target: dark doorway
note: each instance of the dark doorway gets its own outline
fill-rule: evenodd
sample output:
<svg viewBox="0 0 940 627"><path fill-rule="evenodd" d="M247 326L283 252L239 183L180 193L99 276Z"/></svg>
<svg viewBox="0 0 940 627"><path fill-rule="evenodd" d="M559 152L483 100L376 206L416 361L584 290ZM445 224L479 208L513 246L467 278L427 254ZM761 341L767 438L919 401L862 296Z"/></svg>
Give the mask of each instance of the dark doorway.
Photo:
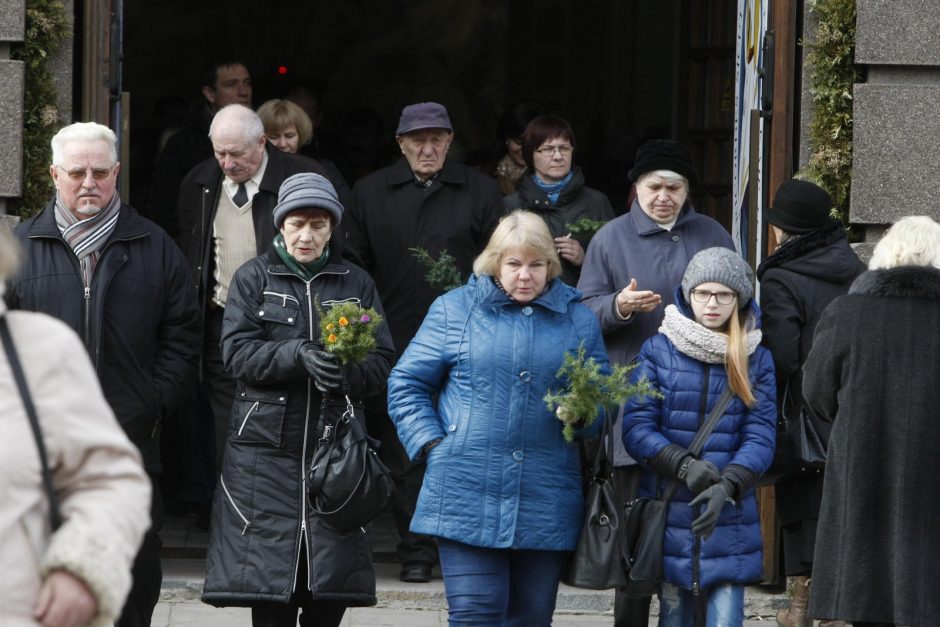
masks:
<svg viewBox="0 0 940 627"><path fill-rule="evenodd" d="M379 116L390 141L402 105L436 99L449 109L461 147L469 151L496 141L496 124L502 109L519 98L537 98L570 121L578 138L577 163L584 168L589 185L606 191L619 214L625 210L629 184L626 176L637 145L650 137L674 137L692 146L704 183L695 193L696 206L730 226L731 146L733 121L725 101L733 92L736 1L722 0L704 3L673 0L604 1L600 0L394 0L378 3L351 0L340 2L235 1L223 4L174 0L124 4L124 90L130 93L132 203L144 205L161 133L188 106L200 100L200 72L210 59L229 58L244 60L253 75L255 107L298 83L313 87L321 97L321 116L317 136L327 149L341 131L344 115L355 107L371 107Z"/></svg>

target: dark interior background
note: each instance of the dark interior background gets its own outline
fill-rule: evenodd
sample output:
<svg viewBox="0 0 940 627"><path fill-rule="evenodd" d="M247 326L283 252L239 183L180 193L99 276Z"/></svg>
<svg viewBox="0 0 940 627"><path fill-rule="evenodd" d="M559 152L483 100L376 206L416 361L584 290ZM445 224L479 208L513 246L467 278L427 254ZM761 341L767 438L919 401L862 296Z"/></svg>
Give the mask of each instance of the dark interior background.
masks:
<svg viewBox="0 0 940 627"><path fill-rule="evenodd" d="M625 211L630 184L626 176L638 144L652 137L673 137L691 146L702 181L692 192L697 207L730 226L736 0L633 0L625 2L593 0L416 0L306 2L234 0L225 4L184 0L152 0L124 5L124 90L130 93L131 167L131 203L144 204L160 138L188 106L201 102L200 75L207 62L218 57L242 60L252 73L255 108L269 98L282 97L294 83L309 86L320 95L320 118L316 136L325 155L339 149L345 115L356 107L369 107L381 117L383 135L391 143L402 106L432 99L447 106L461 149L473 152L497 140L497 120L506 107L519 98L536 98L572 123L578 142L574 161L585 169L588 185L606 191L618 213Z"/></svg>

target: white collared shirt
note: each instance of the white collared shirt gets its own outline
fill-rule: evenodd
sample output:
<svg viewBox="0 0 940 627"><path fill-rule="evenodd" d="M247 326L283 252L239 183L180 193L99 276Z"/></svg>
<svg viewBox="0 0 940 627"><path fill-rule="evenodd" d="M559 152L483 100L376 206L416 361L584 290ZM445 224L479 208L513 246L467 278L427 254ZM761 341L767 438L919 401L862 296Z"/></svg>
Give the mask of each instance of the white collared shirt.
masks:
<svg viewBox="0 0 940 627"><path fill-rule="evenodd" d="M249 201L253 198L254 194L257 193L268 163L268 157L267 150L264 150L262 162L258 169L251 178L244 182ZM234 198L239 185L227 177L223 178L223 187L230 198Z"/></svg>

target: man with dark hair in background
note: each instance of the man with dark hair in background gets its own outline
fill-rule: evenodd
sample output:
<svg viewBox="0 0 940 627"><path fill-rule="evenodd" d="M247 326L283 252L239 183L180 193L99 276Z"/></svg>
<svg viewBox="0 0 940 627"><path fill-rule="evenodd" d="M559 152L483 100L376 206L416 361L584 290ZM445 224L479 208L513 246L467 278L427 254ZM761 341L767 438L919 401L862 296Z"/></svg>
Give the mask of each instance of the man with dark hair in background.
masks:
<svg viewBox="0 0 940 627"><path fill-rule="evenodd" d="M210 64L203 74L201 92L204 100L194 112L189 124L170 137L157 161L152 190L152 203L153 218L175 241L180 242L179 226L176 221L175 210L180 183L190 170L213 154L212 144L209 138L210 124L216 112L229 104L240 104L250 108L252 104L252 85L250 73L243 63L231 59Z"/></svg>

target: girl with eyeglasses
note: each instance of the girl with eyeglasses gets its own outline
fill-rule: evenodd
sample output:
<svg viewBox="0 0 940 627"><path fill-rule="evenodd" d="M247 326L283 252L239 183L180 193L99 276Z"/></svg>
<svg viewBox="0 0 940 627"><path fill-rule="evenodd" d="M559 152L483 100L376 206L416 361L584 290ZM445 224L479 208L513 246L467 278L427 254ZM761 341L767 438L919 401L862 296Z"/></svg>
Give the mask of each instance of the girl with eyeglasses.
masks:
<svg viewBox="0 0 940 627"><path fill-rule="evenodd" d="M689 262L673 305L667 306L660 332L643 343L633 378L646 377L663 396L632 399L625 406L623 440L627 452L643 466L639 496L661 497L674 479L681 485L670 502L664 539L664 581L660 593L660 627L743 626L744 585L760 580L762 573L762 541L753 486L774 458L776 382L770 351L760 346L759 311L753 300L753 272L738 254L726 248L708 248L696 254ZM688 447L727 386L734 395L697 457L690 455Z"/></svg>

